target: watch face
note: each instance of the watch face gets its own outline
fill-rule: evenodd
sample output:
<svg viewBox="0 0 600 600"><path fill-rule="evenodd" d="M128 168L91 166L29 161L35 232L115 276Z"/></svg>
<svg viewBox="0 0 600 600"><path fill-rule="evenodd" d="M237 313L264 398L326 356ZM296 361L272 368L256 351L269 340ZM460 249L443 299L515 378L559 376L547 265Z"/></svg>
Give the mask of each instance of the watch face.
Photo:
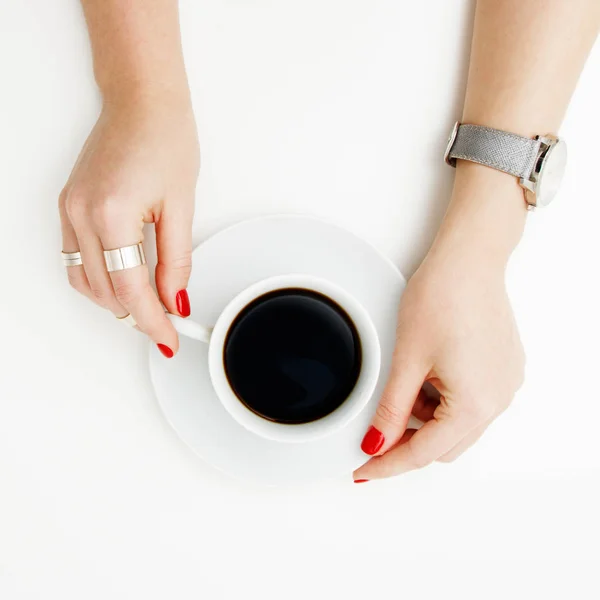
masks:
<svg viewBox="0 0 600 600"><path fill-rule="evenodd" d="M559 140L548 150L544 159L538 179L536 193L536 205L542 207L549 205L554 198L558 190L565 171L567 156L567 151L565 142Z"/></svg>

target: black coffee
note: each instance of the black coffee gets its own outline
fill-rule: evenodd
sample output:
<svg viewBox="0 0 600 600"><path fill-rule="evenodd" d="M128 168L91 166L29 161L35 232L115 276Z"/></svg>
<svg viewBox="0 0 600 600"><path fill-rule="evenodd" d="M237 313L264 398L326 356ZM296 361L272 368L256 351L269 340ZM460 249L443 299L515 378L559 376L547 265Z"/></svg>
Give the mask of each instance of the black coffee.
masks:
<svg viewBox="0 0 600 600"><path fill-rule="evenodd" d="M296 424L312 422L329 414L344 402L355 386L361 369L361 345L355 326L344 310L324 295L303 289L286 289L268 293L256 299L240 313L230 328L224 345L224 358L225 370L231 387L243 404L260 416L279 423Z"/></svg>

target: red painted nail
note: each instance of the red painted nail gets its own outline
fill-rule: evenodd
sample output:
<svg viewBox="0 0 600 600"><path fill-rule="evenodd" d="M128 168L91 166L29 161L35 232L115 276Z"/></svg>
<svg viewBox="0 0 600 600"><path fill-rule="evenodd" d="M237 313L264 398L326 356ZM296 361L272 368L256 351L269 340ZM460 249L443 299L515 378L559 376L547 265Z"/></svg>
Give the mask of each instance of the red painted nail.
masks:
<svg viewBox="0 0 600 600"><path fill-rule="evenodd" d="M366 454L370 455L374 455L380 450L384 443L385 439L383 435L379 430L372 426L371 426L365 435L362 441L361 446L362 451Z"/></svg>
<svg viewBox="0 0 600 600"><path fill-rule="evenodd" d="M182 317L190 317L191 311L189 296L187 290L184 289L178 292L176 296L176 303L177 309L179 313Z"/></svg>
<svg viewBox="0 0 600 600"><path fill-rule="evenodd" d="M167 358L171 358L174 356L174 352L167 346L159 343L157 346L160 352Z"/></svg>
<svg viewBox="0 0 600 600"><path fill-rule="evenodd" d="M360 483L364 483L370 481L367 479L358 479L353 481L355 482L354 483L358 484Z"/></svg>

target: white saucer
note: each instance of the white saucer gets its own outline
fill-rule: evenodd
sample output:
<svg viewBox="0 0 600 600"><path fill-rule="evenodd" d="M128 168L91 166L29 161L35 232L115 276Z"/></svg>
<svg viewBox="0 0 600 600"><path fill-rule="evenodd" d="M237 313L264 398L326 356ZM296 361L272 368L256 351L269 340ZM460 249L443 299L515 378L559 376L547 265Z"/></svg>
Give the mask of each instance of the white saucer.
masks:
<svg viewBox="0 0 600 600"><path fill-rule="evenodd" d="M330 280L353 294L369 313L378 333L381 345L382 367L376 390L365 411L343 429L326 438L300 444L272 442L259 437L235 422L220 403L212 388L208 372L207 345L181 337L179 355L167 361L152 344L150 352L150 374L160 406L166 418L180 437L197 455L216 468L237 478L263 484L295 484L340 475L348 475L368 458L360 451L360 444L375 409L389 371L395 338L396 315L399 299L406 282L392 262L366 242L343 229L316 219L298 216L272 216L243 222L218 233L199 246L193 253L193 272L188 288L194 320L210 326L230 300L249 285L261 279L292 272L309 274Z"/></svg>

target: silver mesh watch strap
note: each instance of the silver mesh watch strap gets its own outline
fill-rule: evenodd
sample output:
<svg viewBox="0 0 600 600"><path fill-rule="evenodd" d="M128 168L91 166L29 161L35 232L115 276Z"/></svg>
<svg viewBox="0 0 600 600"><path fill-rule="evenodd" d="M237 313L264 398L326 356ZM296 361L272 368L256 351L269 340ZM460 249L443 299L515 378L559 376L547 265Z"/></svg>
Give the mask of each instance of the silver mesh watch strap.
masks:
<svg viewBox="0 0 600 600"><path fill-rule="evenodd" d="M476 162L526 180L530 177L540 150L540 141L527 138L503 131L487 127L469 124L457 124L446 153L447 162L456 167L456 159L462 159Z"/></svg>

